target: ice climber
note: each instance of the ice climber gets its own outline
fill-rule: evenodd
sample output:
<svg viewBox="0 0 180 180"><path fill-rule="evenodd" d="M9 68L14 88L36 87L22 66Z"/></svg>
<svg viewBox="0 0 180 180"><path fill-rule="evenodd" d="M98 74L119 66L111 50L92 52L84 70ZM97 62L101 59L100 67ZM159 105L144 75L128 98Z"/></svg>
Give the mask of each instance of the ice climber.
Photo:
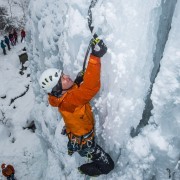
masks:
<svg viewBox="0 0 180 180"><path fill-rule="evenodd" d="M7 177L7 180L15 180L15 176L14 178L15 171L13 166L11 165L7 165L3 163L1 166L2 170L2 174L6 177Z"/></svg>
<svg viewBox="0 0 180 180"><path fill-rule="evenodd" d="M79 73L74 82L71 79L68 75L66 75L60 70L52 68L44 71L39 80L39 83L42 88L48 92L48 97L50 105L54 107L58 107L59 111L64 119L66 129L66 133L69 139L67 146L68 150L68 154L71 155L75 152L79 152L80 156L89 158L92 162L81 165L78 169L81 173L91 176L97 176L103 174L108 174L114 167L114 163L110 156L95 142L94 127L94 119L90 103L89 102L96 94L100 88L100 83L101 57L107 52L107 48L103 41L98 39L94 39L94 43L98 41L97 45L92 44L92 53L91 53L86 71ZM98 45L99 51L96 51Z"/></svg>

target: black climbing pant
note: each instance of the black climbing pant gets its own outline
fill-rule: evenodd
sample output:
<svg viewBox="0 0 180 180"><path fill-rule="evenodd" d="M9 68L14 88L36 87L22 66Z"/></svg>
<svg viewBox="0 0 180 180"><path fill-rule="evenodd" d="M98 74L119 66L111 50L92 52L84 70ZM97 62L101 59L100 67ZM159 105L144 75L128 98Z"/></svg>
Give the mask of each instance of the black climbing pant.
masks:
<svg viewBox="0 0 180 180"><path fill-rule="evenodd" d="M112 159L109 154L108 154L98 145L93 142L91 146L91 147L86 146L88 145L83 145L82 149L77 152L83 157L86 157L90 159L92 162L88 163L82 165L78 168L81 173L91 176L98 176L102 174L107 174L112 170L114 169L114 163Z"/></svg>
<svg viewBox="0 0 180 180"><path fill-rule="evenodd" d="M25 37L21 37L21 44L23 40L24 38L25 40Z"/></svg>
<svg viewBox="0 0 180 180"><path fill-rule="evenodd" d="M6 55L6 49L5 48L1 48L3 49L3 54Z"/></svg>
<svg viewBox="0 0 180 180"><path fill-rule="evenodd" d="M8 50L12 49L10 47L10 43L6 43L8 47Z"/></svg>
<svg viewBox="0 0 180 180"><path fill-rule="evenodd" d="M114 169L114 163L110 156L97 144L95 142L93 131L91 131L91 132L84 136L80 137L75 136L71 134L68 135L69 139L69 141L67 145L68 150L68 154L71 155L75 152L78 152L82 157L86 157L92 161L93 162L87 163L82 165L78 168L81 173L91 176L97 176L103 174L107 174L112 170Z"/></svg>
<svg viewBox="0 0 180 180"><path fill-rule="evenodd" d="M7 177L7 180L15 180L14 174L12 174L12 175Z"/></svg>

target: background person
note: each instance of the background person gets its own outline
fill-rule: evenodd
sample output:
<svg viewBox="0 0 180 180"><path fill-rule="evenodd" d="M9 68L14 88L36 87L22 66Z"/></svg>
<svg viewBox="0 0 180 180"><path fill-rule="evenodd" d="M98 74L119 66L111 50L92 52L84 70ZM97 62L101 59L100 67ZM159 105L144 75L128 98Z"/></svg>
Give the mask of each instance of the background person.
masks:
<svg viewBox="0 0 180 180"><path fill-rule="evenodd" d="M10 42L8 37L6 36L4 36L5 40L4 40L8 48L8 50L12 49L10 47Z"/></svg>
<svg viewBox="0 0 180 180"><path fill-rule="evenodd" d="M9 164L10 165L6 165L4 162L1 166L2 170L2 174L6 177L7 177L7 180L15 180L14 173L15 175L15 171L13 166Z"/></svg>
<svg viewBox="0 0 180 180"><path fill-rule="evenodd" d="M22 42L24 38L25 40L26 33L23 28L21 31L21 42Z"/></svg>
<svg viewBox="0 0 180 180"><path fill-rule="evenodd" d="M3 50L3 54L6 55L6 48L5 50L6 46L7 45L5 45L3 40L1 40L1 47Z"/></svg>

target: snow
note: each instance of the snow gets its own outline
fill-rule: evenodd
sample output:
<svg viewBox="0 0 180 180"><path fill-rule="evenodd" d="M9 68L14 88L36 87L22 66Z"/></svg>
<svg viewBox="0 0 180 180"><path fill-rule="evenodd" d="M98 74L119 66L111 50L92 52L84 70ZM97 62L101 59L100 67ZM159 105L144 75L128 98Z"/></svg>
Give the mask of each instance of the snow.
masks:
<svg viewBox="0 0 180 180"><path fill-rule="evenodd" d="M155 85L152 96L153 102L155 106L154 111L154 116L156 120L161 126L163 132L166 132L166 136L173 136L176 134L177 138L180 134L179 130L180 126L179 122L180 120L180 98L179 100L180 86L179 81L180 73L179 69L180 65L179 61L180 53L179 49L180 41L178 41L179 37L178 28L179 30L180 24L179 20L180 16L180 12L179 14L178 9L180 7L179 2L177 5L172 24L172 30L170 33L170 37L168 42L166 46L165 52L162 60L161 67L162 67L158 77L157 77Z"/></svg>
<svg viewBox="0 0 180 180"><path fill-rule="evenodd" d="M16 47L12 47L11 51L7 51L7 55L5 57L1 51L0 58L0 79L1 83L0 90L0 98L1 96L0 105L0 154L0 162L3 162L13 164L15 167L18 179L31 179L32 173L35 179L37 179L41 176L42 172L41 170L38 172L34 172L38 166L43 166L41 163L45 158L41 144L37 135L33 133L26 129L24 131L23 127L26 127L29 121L33 121L30 117L30 113L33 107L34 103L34 96L33 91L31 86L26 94L20 98L16 99L11 105L10 103L12 99L22 94L26 90L26 86L31 84L30 78L27 77L28 69L22 77L19 73L21 66L18 55L20 50L26 45L24 43L20 44L20 42ZM7 98L1 98L5 96ZM0 179L2 179L1 175Z"/></svg>
<svg viewBox="0 0 180 180"><path fill-rule="evenodd" d="M16 0L18 1L12 0L0 0L0 7L4 7L8 10L7 11L10 19L11 15L11 11L12 13L12 17L16 19L14 20L13 25L15 25L17 28L19 24L17 21L22 21L23 15L22 8L15 2L20 1L18 2L23 1L21 2L25 1L29 1L27 0ZM1 34L0 35L2 35L5 33L2 31L0 31Z"/></svg>
<svg viewBox="0 0 180 180"><path fill-rule="evenodd" d="M108 53L102 58L101 83L101 90L91 102L96 121L96 135L98 144L111 155L116 165L114 170L107 175L103 175L95 179L130 180L143 180L156 179L161 180L172 179L179 180L180 170L178 162L180 157L179 151L180 145L180 62L180 37L179 33L180 23L180 1L177 2L169 34L160 64L160 70L154 83L151 97L153 105L152 115L147 126L143 128L139 135L133 138L130 135L131 127L135 127L139 124L145 105L145 101L151 82L151 73L154 65L153 56L156 49L157 37L160 16L162 12L162 0L147 1L139 0L121 0L103 1L99 0L92 11L94 30L104 41L108 48ZM87 13L91 0L86 2L82 0L72 1L45 0L41 2L35 0L31 0L29 8L28 21L26 26L27 32L26 44L19 44L6 56L0 55L0 78L1 84L0 97L7 95L5 99L0 99L0 147L0 161L15 165L17 179L31 179L35 180L44 179L48 180L85 179L76 168L87 161L76 153L71 157L67 155L67 137L60 134L64 123L57 109L49 106L46 93L40 88L38 81L41 74L47 68L61 68L74 79L76 75L82 68L83 61L91 36L87 23ZM22 77L19 73L20 67L18 53L26 45L30 61L25 64L28 68ZM23 128L33 120L37 128L35 133ZM23 97L17 99L10 105L11 99L23 93L26 89L29 84L29 89ZM26 77L31 72L31 78Z"/></svg>

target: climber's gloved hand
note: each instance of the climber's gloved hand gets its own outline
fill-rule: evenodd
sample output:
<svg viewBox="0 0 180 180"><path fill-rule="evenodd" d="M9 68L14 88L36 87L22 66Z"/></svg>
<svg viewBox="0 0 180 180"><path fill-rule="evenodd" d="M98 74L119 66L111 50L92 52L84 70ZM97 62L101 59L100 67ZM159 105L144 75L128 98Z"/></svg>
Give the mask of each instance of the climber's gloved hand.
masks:
<svg viewBox="0 0 180 180"><path fill-rule="evenodd" d="M50 93L47 94L50 96L54 96L54 94ZM55 97L56 97L56 96L55 95Z"/></svg>
<svg viewBox="0 0 180 180"><path fill-rule="evenodd" d="M58 99L60 97L59 94L58 94L54 92L50 92L52 93L48 93L48 95L57 97Z"/></svg>
<svg viewBox="0 0 180 180"><path fill-rule="evenodd" d="M84 72L83 70L81 71L77 74L76 80L75 78L74 83L76 83L79 87L82 82L83 82Z"/></svg>
<svg viewBox="0 0 180 180"><path fill-rule="evenodd" d="M97 56L95 57L100 57L101 58L107 51L107 47L104 43L102 39L101 41L97 36L92 42L92 55Z"/></svg>

